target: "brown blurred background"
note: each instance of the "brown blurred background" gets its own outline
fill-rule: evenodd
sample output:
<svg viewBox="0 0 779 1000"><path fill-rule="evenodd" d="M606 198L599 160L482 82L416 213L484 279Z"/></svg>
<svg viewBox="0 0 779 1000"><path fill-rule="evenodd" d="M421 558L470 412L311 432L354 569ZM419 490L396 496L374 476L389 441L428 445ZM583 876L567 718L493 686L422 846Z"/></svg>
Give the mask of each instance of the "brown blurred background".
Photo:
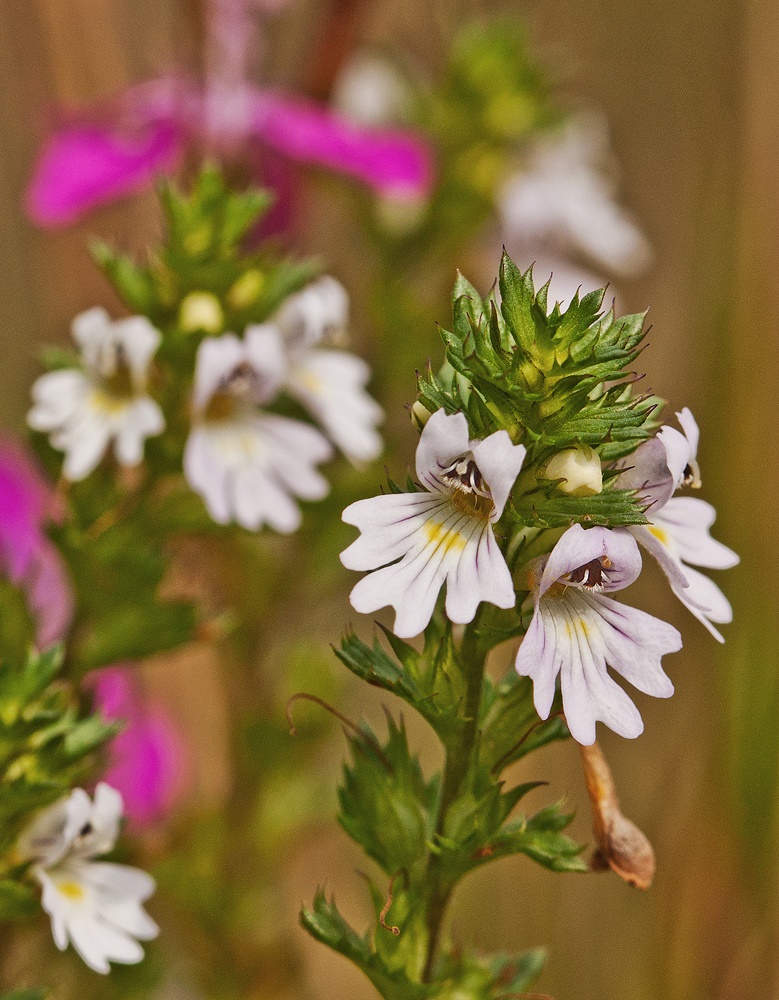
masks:
<svg viewBox="0 0 779 1000"><path fill-rule="evenodd" d="M655 844L660 870L648 895L629 889L612 875L556 876L520 859L502 862L473 876L454 903L454 932L491 951L547 944L551 960L540 986L559 1000L733 1000L779 998L779 911L775 812L777 673L777 432L779 276L779 195L777 191L779 80L779 6L766 0L725 3L708 0L530 0L510 8L528 17L538 53L553 70L563 93L606 110L623 173L623 194L650 234L657 260L647 277L624 287L624 304L637 310L651 304L651 347L643 356L650 385L676 408L690 404L703 429L704 496L719 506L718 536L742 554L742 566L721 581L737 612L723 651L652 578L636 599L684 629L685 649L669 666L678 691L671 703L639 701L648 728L635 744L604 737L626 811ZM72 314L97 302L112 304L85 251L87 239L96 233L138 250L159 234L153 199L144 196L95 214L82 226L55 233L36 232L23 218L19 201L33 157L54 108L110 96L124 84L197 59L200 16L195 0L0 0L0 347L0 422L20 428L41 342L64 341ZM437 1L424 10L406 0L365 0L357 25L358 39L410 46L422 57L437 58L447 25L492 5ZM324 877L356 920L368 913L356 869L362 861L335 823L288 861L289 922ZM266 56L265 73L273 81L305 86L311 45L329 10L327 0L306 0L284 17ZM566 744L527 764L522 775L553 780L547 795L562 796L580 809L574 832L590 837L577 750ZM374 991L344 960L303 939L312 995L350 1000L372 997ZM312 227L306 250L316 250L341 274L348 274L349 232L344 224ZM323 614L322 642L333 641L352 614L342 597ZM379 702L356 705L379 725ZM370 329L357 335L369 348Z"/></svg>

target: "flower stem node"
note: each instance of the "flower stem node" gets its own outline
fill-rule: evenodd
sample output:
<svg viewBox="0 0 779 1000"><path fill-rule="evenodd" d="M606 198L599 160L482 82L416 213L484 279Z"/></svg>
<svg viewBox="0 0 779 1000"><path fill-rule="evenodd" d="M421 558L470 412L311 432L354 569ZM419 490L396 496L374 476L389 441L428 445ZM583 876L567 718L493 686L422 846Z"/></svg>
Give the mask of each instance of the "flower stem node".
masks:
<svg viewBox="0 0 779 1000"><path fill-rule="evenodd" d="M224 327L224 315L222 307L217 297L213 293L202 291L190 292L182 301L179 310L179 328L186 333L203 332L210 334L220 333Z"/></svg>
<svg viewBox="0 0 779 1000"><path fill-rule="evenodd" d="M580 445L560 452L553 456L546 465L543 474L546 479L559 480L558 487L563 493L580 497L589 496L601 493L603 488L602 470L599 456L592 447Z"/></svg>

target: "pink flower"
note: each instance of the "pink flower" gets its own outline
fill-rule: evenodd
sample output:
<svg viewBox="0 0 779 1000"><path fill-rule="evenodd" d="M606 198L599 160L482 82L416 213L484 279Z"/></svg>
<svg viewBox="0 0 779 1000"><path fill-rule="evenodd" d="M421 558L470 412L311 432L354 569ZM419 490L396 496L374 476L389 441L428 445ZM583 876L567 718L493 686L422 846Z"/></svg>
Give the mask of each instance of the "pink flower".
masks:
<svg viewBox="0 0 779 1000"><path fill-rule="evenodd" d="M187 784L189 770L187 749L183 737L168 713L161 704L144 699L132 667L115 666L101 669L94 677L95 703L106 720L122 720L126 725L110 744L110 763L103 780L121 793L125 804L125 812L131 823L138 827L149 825L166 814L180 798Z"/></svg>
<svg viewBox="0 0 779 1000"><path fill-rule="evenodd" d="M212 145L235 140L235 135L222 135L215 127L211 96L183 78L167 77L131 88L111 105L65 122L46 142L38 158L25 198L25 209L32 220L42 226L69 225L94 208L147 186L155 177L175 169L189 142L204 140ZM243 140L260 142L265 148L295 162L318 165L364 182L384 197L422 196L429 190L433 177L431 153L421 138L400 129L365 129L312 102L246 84L240 90L242 114L232 116Z"/></svg>
<svg viewBox="0 0 779 1000"><path fill-rule="evenodd" d="M71 587L65 566L56 548L45 533L45 524L60 515L55 492L32 457L8 438L0 438L0 563L12 582L22 587L37 624L36 640L39 647L46 648L63 638L72 620L73 602Z"/></svg>

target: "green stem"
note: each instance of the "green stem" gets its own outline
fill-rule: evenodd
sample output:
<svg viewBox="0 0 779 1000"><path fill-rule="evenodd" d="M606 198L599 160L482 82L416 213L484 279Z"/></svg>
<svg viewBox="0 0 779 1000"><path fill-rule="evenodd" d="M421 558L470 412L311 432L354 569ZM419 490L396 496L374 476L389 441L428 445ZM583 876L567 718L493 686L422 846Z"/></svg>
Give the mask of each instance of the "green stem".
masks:
<svg viewBox="0 0 779 1000"><path fill-rule="evenodd" d="M483 685L486 654L479 649L478 634L480 616L479 613L466 630L456 662L462 672L466 685L463 722L446 747L445 762L434 842L438 841L444 832L448 811L459 797L472 764L476 743ZM456 882L442 870L440 855L431 852L428 862L426 881L430 887L427 902L428 953L422 981L430 982L437 953L444 915Z"/></svg>

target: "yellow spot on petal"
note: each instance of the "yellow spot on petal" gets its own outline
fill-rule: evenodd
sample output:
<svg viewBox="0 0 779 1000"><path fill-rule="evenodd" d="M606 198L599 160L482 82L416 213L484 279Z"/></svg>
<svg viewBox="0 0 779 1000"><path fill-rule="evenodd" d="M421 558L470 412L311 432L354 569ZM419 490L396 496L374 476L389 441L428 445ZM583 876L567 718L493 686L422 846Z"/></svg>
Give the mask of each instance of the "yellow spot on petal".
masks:
<svg viewBox="0 0 779 1000"><path fill-rule="evenodd" d="M73 901L81 901L85 896L85 891L81 885L73 881L64 881L57 884L57 888L60 894Z"/></svg>
<svg viewBox="0 0 779 1000"><path fill-rule="evenodd" d="M662 543L666 547L671 547L671 541L668 533L665 529L653 524L647 526L650 533Z"/></svg>
<svg viewBox="0 0 779 1000"><path fill-rule="evenodd" d="M317 395L323 388L323 382L321 378L311 372L303 370L299 370L295 375L295 379L302 387Z"/></svg>
<svg viewBox="0 0 779 1000"><path fill-rule="evenodd" d="M125 395L113 395L97 388L89 397L89 404L95 409L110 416L114 416L119 414L127 408L130 401L129 397Z"/></svg>
<svg viewBox="0 0 779 1000"><path fill-rule="evenodd" d="M424 526L424 530L428 541L437 548L442 546L445 553L452 551L462 551L466 545L466 541L460 533L434 521L427 521Z"/></svg>

